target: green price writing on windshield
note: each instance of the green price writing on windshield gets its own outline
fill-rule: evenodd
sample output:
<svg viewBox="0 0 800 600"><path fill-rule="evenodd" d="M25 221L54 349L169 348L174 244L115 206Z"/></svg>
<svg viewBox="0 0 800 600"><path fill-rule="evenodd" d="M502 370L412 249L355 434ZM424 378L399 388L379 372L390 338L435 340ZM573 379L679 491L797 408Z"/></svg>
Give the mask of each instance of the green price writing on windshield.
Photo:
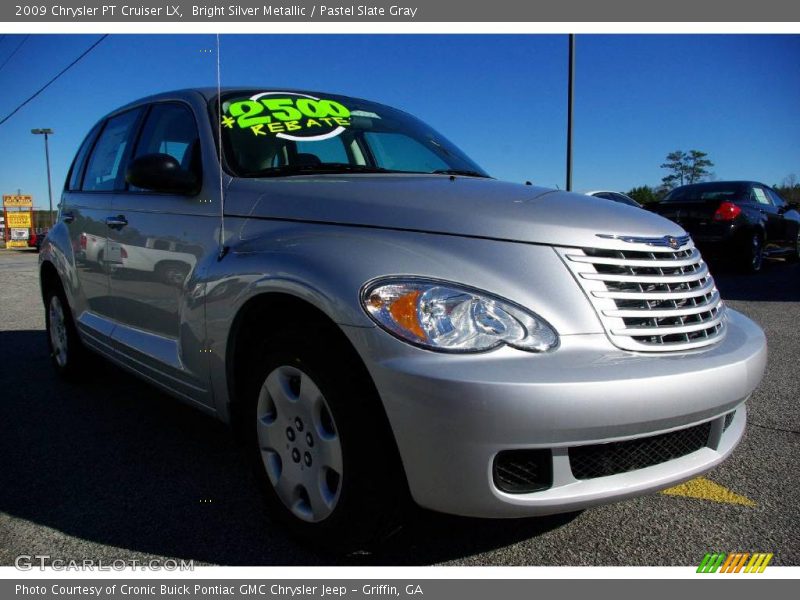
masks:
<svg viewBox="0 0 800 600"><path fill-rule="evenodd" d="M305 118L318 119L332 118L345 119L350 116L350 110L340 103L333 100L305 98L275 97L267 97L257 100L250 99L237 101L230 104L228 111L240 128L249 128L259 125L263 125L278 121L282 122L299 121Z"/></svg>

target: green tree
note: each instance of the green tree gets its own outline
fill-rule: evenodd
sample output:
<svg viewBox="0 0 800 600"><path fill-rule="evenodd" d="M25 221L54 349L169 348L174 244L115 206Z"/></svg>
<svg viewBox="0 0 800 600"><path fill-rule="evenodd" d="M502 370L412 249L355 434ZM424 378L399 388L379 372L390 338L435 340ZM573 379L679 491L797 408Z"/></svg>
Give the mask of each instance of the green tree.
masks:
<svg viewBox="0 0 800 600"><path fill-rule="evenodd" d="M676 150L666 155L666 162L662 163L660 167L669 171L667 175L662 178L663 185L669 189L685 184L686 176L686 165L687 157L686 153L681 150Z"/></svg>
<svg viewBox="0 0 800 600"><path fill-rule="evenodd" d="M800 202L800 184L797 177L794 173L792 173L785 177L781 185L775 185L773 186L786 201L794 203Z"/></svg>
<svg viewBox="0 0 800 600"><path fill-rule="evenodd" d="M662 178L663 186L669 190L681 185L696 183L702 181L711 174L709 170L714 164L708 157L708 153L697 150L690 150L688 153L677 149L666 156L666 161L659 166L668 170L668 174Z"/></svg>
<svg viewBox="0 0 800 600"><path fill-rule="evenodd" d="M690 184L700 182L711 175L709 168L714 166L713 162L707 158L708 154L704 152L690 149L687 162L687 183Z"/></svg>
<svg viewBox="0 0 800 600"><path fill-rule="evenodd" d="M642 204L654 203L659 201L659 196L654 189L647 185L644 185L633 188L627 192L627 195Z"/></svg>

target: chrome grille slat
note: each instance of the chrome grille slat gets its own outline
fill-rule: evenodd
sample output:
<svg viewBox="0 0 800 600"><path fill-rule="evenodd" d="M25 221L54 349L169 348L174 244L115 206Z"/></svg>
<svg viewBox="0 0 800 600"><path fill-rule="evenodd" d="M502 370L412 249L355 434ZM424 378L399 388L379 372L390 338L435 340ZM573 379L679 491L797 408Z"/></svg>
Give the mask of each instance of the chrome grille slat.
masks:
<svg viewBox="0 0 800 600"><path fill-rule="evenodd" d="M620 348L637 351L684 351L708 346L721 340L726 331L724 305L706 265L689 237L678 238L682 244L676 249L665 247L655 238L603 235L605 239L615 240L618 247L572 249L566 248L557 250L587 295L611 341Z"/></svg>
<svg viewBox="0 0 800 600"><path fill-rule="evenodd" d="M638 336L647 336L654 335L663 336L672 334L689 333L696 331L701 331L712 328L722 321L722 314L713 318L696 324L676 326L669 326L633 327L621 329L613 329L612 331L615 335Z"/></svg>
<svg viewBox="0 0 800 600"><path fill-rule="evenodd" d="M718 292L714 292L709 299L700 304L695 305L688 308L679 308L675 306L674 300L668 300L673 303L673 308L663 309L655 309L649 308L618 310L603 310L605 316L622 318L627 317L634 318L657 317L684 316L702 313L716 307L720 300Z"/></svg>
<svg viewBox="0 0 800 600"><path fill-rule="evenodd" d="M682 292L636 292L614 291L592 291L591 295L600 298L605 298L617 300L633 299L652 300L667 300L671 299L675 300L698 297L702 296L709 293L714 290L714 286L713 281L709 279L703 286Z"/></svg>
<svg viewBox="0 0 800 600"><path fill-rule="evenodd" d="M664 275L662 269L660 274L644 275L622 275L599 273L581 273L580 276L585 279L604 281L619 282L652 283L658 284L691 282L703 279L708 275L708 269L703 265L700 270L689 274L669 275Z"/></svg>
<svg viewBox="0 0 800 600"><path fill-rule="evenodd" d="M655 257L643 260L628 260L621 258L616 258L594 257L582 255L568 255L569 260L576 262L629 267L648 267L653 266L653 261L656 260L659 267L681 267L693 265L697 263L701 257L699 252L695 248L688 257L674 260L668 259L659 259Z"/></svg>

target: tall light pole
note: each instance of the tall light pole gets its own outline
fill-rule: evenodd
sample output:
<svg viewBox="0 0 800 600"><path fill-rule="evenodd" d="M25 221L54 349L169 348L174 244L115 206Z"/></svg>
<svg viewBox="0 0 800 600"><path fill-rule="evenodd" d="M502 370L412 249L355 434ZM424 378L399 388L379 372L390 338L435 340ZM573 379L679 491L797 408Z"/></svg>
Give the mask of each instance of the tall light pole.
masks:
<svg viewBox="0 0 800 600"><path fill-rule="evenodd" d="M52 192L50 167L48 137L54 133L52 129L46 128L31 129L31 134L44 135L46 160L48 186L49 206L49 228L52 228L54 224L53 215Z"/></svg>
<svg viewBox="0 0 800 600"><path fill-rule="evenodd" d="M569 34L568 77L567 136L566 167L566 191L572 191L572 149L573 127L573 110L574 88L574 67L575 39L574 34Z"/></svg>

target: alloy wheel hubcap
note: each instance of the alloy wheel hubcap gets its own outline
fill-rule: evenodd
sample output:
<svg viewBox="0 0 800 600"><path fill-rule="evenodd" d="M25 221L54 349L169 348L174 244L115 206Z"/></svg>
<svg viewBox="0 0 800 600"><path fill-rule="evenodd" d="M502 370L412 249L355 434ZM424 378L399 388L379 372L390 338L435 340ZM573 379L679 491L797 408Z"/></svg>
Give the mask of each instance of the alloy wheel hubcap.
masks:
<svg viewBox="0 0 800 600"><path fill-rule="evenodd" d="M340 497L343 467L342 448L338 432L327 401L311 377L296 367L284 365L269 373L259 393L256 418L258 441L263 463L270 481L282 503L297 517L307 522L319 522L331 515Z"/></svg>
<svg viewBox="0 0 800 600"><path fill-rule="evenodd" d="M752 263L754 268L756 269L760 268L763 257L762 252L760 239L757 235L753 236L752 243Z"/></svg>
<svg viewBox="0 0 800 600"><path fill-rule="evenodd" d="M56 363L63 368L67 363L68 353L67 336L65 316L62 305L58 296L52 296L49 307L49 332L52 350Z"/></svg>

